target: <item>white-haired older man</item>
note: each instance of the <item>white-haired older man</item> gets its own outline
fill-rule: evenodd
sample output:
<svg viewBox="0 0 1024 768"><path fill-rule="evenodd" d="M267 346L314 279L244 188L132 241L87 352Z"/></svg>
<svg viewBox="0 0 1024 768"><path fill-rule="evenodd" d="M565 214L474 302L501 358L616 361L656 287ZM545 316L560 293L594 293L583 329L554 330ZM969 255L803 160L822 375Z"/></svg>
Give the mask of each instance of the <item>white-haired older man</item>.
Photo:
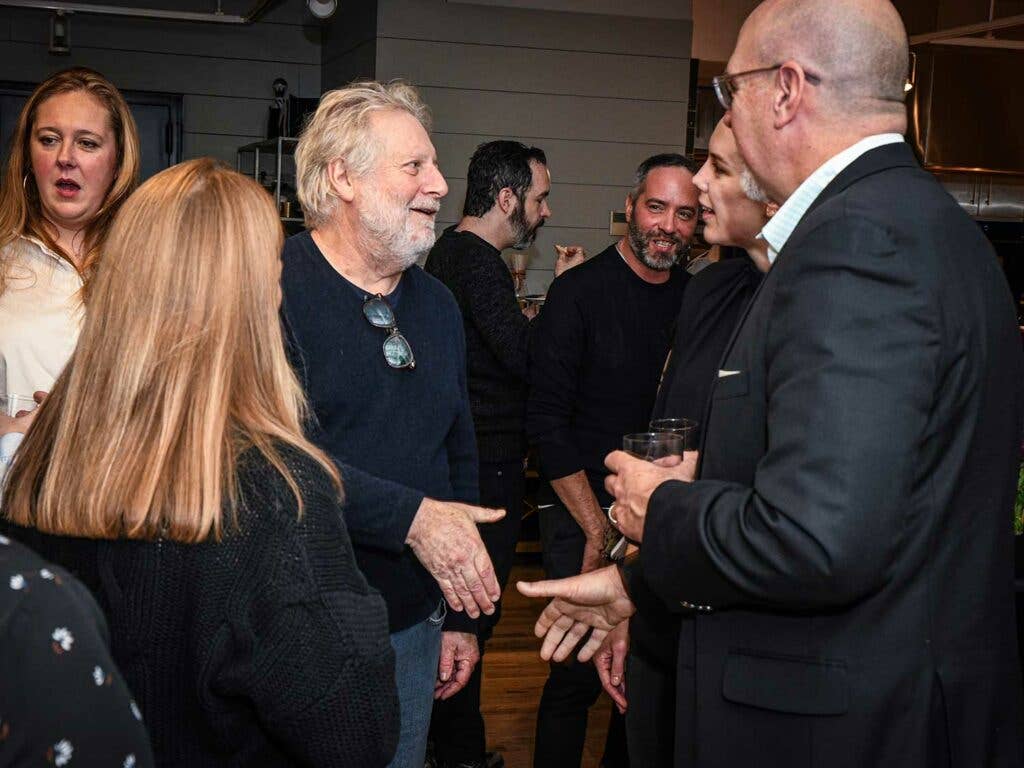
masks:
<svg viewBox="0 0 1024 768"><path fill-rule="evenodd" d="M427 130L428 112L410 85L363 82L324 95L296 150L298 192L309 230L287 240L283 256L282 311L296 365L312 406L311 436L340 463L346 494L345 517L360 566L371 585L382 592L388 607L402 724L394 766L422 767L435 686L450 691L465 684L478 658L474 621L481 611L491 613L501 593L475 523L497 521L503 513L472 506L478 495L477 454L467 392L464 336L460 312L448 289L414 265L433 246L435 216L447 191ZM442 593L453 610L446 614Z"/></svg>

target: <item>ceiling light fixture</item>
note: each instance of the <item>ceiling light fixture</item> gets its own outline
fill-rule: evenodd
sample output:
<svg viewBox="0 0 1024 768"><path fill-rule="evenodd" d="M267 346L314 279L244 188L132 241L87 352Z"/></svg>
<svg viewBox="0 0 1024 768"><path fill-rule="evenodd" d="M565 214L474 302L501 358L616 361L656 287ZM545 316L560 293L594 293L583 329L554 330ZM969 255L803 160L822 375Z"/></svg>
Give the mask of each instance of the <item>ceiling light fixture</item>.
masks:
<svg viewBox="0 0 1024 768"><path fill-rule="evenodd" d="M70 51L70 17L62 10L56 10L50 18L50 27L49 50L50 54L68 54Z"/></svg>
<svg viewBox="0 0 1024 768"><path fill-rule="evenodd" d="M317 19L323 20L328 18L334 14L337 9L338 4L337 0L307 0L307 4L310 11Z"/></svg>

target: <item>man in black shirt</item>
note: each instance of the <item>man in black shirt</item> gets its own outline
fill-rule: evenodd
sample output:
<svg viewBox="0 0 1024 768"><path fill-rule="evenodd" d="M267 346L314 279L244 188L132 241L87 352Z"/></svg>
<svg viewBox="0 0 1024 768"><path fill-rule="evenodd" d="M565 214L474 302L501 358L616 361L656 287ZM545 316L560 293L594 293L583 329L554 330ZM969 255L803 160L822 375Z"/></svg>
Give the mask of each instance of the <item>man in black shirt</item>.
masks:
<svg viewBox="0 0 1024 768"><path fill-rule="evenodd" d="M646 430L688 275L675 265L686 252L696 225L697 194L689 161L677 153L653 156L639 166L635 187L625 201L629 235L552 284L534 339L527 414L527 433L539 451L541 469L557 496L541 508L540 521L545 570L549 579L560 578L592 570L601 565L605 534L609 526L604 512L611 500L603 486L606 454L621 447L622 435ZM594 667L574 662L552 666L539 708L534 766L579 766L586 729L587 711L602 690ZM611 743L606 744L606 766L615 759Z"/></svg>
<svg viewBox="0 0 1024 768"><path fill-rule="evenodd" d="M504 140L481 144L472 156L467 175L467 192L461 222L445 230L430 252L424 268L450 288L459 306L465 330L469 395L478 448L481 505L506 509L504 520L480 529L502 590L508 578L519 533L524 486L523 463L527 446L523 428L527 383L527 346L532 323L517 305L512 277L500 254L505 248L527 249L551 213L547 200L550 190L550 178L543 150ZM497 761L486 762L484 722L480 713L480 663L464 689L448 699L443 692L434 707L431 730L436 756L442 766L463 767L494 765ZM493 615L482 617L478 627L480 652L500 617L500 600ZM582 249L574 248L572 260L560 256L555 265L556 276L582 259Z"/></svg>

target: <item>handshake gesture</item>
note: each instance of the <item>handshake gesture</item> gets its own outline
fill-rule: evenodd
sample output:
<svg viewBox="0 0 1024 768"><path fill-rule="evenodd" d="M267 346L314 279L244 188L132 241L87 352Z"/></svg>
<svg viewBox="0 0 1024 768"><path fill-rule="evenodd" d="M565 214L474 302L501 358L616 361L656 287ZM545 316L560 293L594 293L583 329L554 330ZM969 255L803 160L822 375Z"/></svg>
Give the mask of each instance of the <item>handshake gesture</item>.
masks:
<svg viewBox="0 0 1024 768"><path fill-rule="evenodd" d="M624 711L626 703L622 681L622 664L628 642L625 621L637 610L627 591L618 567L613 565L564 579L517 583L517 589L526 597L553 598L543 611L534 628L536 636L543 639L540 655L545 660L564 661L589 631L589 636L577 655L579 661L586 662L598 655L598 666L603 685L620 709ZM697 452L687 452L680 464L664 467L635 458L622 451L614 451L604 461L611 472L605 480L606 488L615 498L613 523L626 537L642 543L646 513L650 497L660 484L671 479L692 482L697 464Z"/></svg>

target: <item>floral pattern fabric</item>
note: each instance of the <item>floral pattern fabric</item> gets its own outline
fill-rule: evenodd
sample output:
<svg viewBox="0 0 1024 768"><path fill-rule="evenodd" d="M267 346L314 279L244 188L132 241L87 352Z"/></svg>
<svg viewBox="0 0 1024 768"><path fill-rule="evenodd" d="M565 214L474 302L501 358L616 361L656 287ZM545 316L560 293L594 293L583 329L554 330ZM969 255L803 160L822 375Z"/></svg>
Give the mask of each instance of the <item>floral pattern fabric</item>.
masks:
<svg viewBox="0 0 1024 768"><path fill-rule="evenodd" d="M47 564L27 547L0 535L0 767L147 768L154 764L147 734L138 709L108 652L105 621L96 603L82 585L65 571Z"/></svg>

